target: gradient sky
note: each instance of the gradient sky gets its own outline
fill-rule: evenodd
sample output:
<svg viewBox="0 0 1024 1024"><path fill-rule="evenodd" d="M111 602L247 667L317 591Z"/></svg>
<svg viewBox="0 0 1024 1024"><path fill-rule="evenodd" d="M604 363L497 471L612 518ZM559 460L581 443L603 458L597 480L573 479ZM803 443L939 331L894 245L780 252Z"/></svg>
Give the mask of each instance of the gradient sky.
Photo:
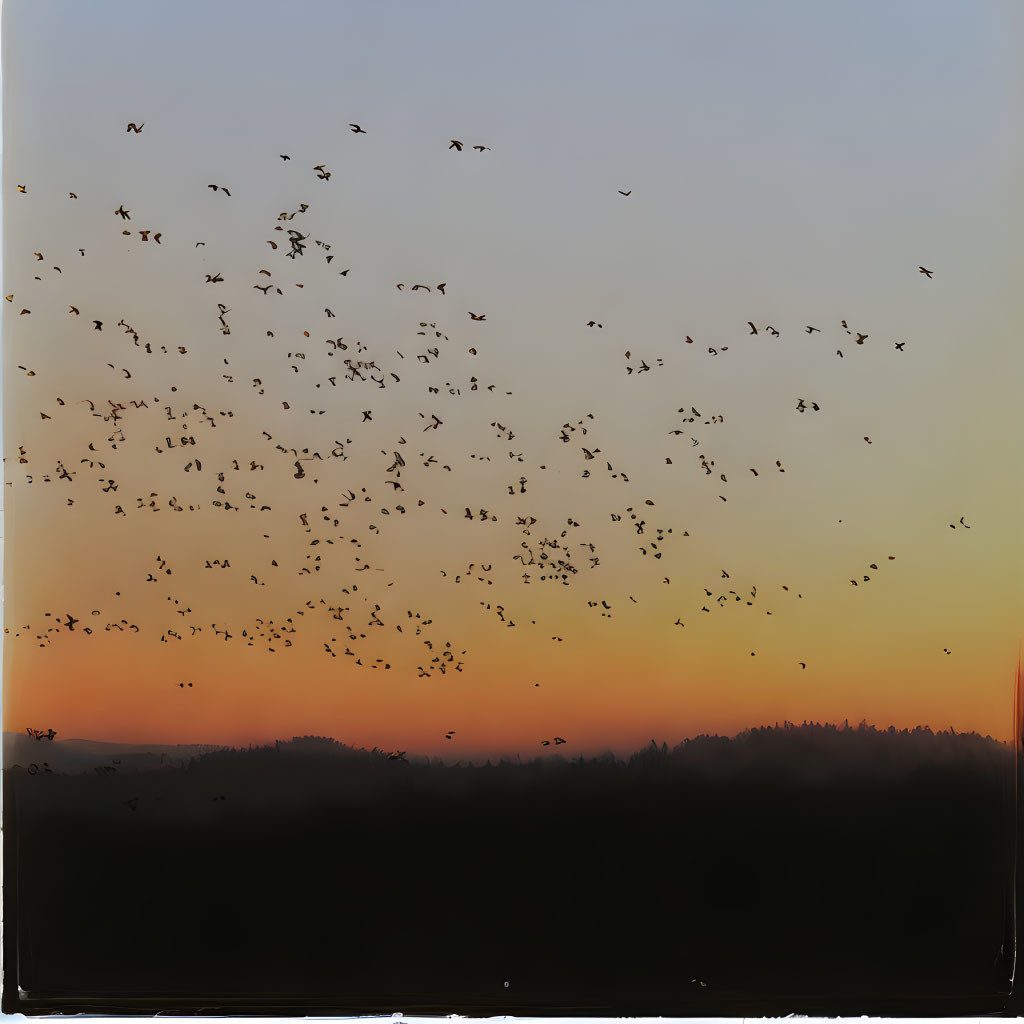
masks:
<svg viewBox="0 0 1024 1024"><path fill-rule="evenodd" d="M422 753L534 755L557 734L573 755L791 719L933 725L1008 737L1022 609L1020 351L1021 14L1005 3L273 3L5 1L4 14L4 317L6 560L5 728L120 741L241 743L307 733ZM344 358L372 363L386 386L345 378ZM305 254L292 261L280 227L309 232ZM539 563L542 554L572 562L566 585ZM294 450L320 453L296 480ZM166 449L170 432L197 444Z"/></svg>

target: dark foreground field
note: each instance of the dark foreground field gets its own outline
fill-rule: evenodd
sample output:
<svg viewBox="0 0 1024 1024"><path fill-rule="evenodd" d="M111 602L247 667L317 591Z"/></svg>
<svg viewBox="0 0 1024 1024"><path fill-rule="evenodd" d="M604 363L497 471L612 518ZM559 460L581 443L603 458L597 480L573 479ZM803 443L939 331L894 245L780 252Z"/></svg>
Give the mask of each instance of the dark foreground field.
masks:
<svg viewBox="0 0 1024 1024"><path fill-rule="evenodd" d="M533 1013L577 1014L980 1013L1006 1010L1012 949L1013 760L1010 748L976 736L808 727L755 730L733 740L700 737L671 751L653 746L624 763L612 759L466 767L411 763L310 739L252 751L211 753L173 767L78 774L6 771L6 977L4 1011L108 1010Z"/></svg>

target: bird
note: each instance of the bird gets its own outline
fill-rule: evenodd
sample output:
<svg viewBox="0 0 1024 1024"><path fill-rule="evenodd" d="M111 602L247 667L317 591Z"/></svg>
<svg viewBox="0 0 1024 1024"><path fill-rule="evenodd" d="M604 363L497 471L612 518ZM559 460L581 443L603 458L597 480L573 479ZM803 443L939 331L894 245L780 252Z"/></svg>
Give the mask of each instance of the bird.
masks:
<svg viewBox="0 0 1024 1024"><path fill-rule="evenodd" d="M357 124L349 123L349 126L353 133L358 134L365 134L368 133Z"/></svg>
<svg viewBox="0 0 1024 1024"><path fill-rule="evenodd" d="M617 190L620 195L627 196L631 195L632 190L626 191L621 190Z"/></svg>
<svg viewBox="0 0 1024 1024"><path fill-rule="evenodd" d="M483 321L486 319L486 315L477 315L471 312L467 313L473 320L478 321Z"/></svg>
<svg viewBox="0 0 1024 1024"><path fill-rule="evenodd" d="M922 266L919 267L919 272L925 275L930 279L932 276L933 272L927 269Z"/></svg>
<svg viewBox="0 0 1024 1024"><path fill-rule="evenodd" d="M77 194L73 192L69 192L69 198L73 199L77 199L78 198Z"/></svg>
<svg viewBox="0 0 1024 1024"><path fill-rule="evenodd" d="M226 195L230 196L231 194L229 190L223 186L219 186L211 184L207 187L215 191L223 191Z"/></svg>
<svg viewBox="0 0 1024 1024"><path fill-rule="evenodd" d="M481 145L474 145L472 148L477 151L482 152L486 150L489 151L490 147L485 146Z"/></svg>
<svg viewBox="0 0 1024 1024"><path fill-rule="evenodd" d="M820 329L807 325L806 328L806 333L811 334L815 332L819 332L820 334Z"/></svg>
<svg viewBox="0 0 1024 1024"><path fill-rule="evenodd" d="M281 154L280 153L280 157L283 161L287 161L291 159L289 155Z"/></svg>
<svg viewBox="0 0 1024 1024"><path fill-rule="evenodd" d="M751 333L752 335L756 335L758 333L756 328L753 322L748 321L747 323L751 328Z"/></svg>
<svg viewBox="0 0 1024 1024"><path fill-rule="evenodd" d="M131 132L140 133L145 123L140 123L137 127L134 122L127 124L126 132Z"/></svg>
<svg viewBox="0 0 1024 1024"><path fill-rule="evenodd" d="M17 190L22 193L27 193L27 189L25 186L21 185L17 185Z"/></svg>
<svg viewBox="0 0 1024 1024"><path fill-rule="evenodd" d="M130 219L130 211L125 210L122 203L119 208L114 211L116 215L120 215L124 221L125 220Z"/></svg>
<svg viewBox="0 0 1024 1024"><path fill-rule="evenodd" d="M598 323L592 320L587 323L587 327L594 327L603 328L603 324Z"/></svg>
<svg viewBox="0 0 1024 1024"><path fill-rule="evenodd" d="M442 294L445 294L446 281L435 286L436 290Z"/></svg>
<svg viewBox="0 0 1024 1024"><path fill-rule="evenodd" d="M904 347L906 343L904 342L896 342L895 347L897 351L903 351Z"/></svg>
<svg viewBox="0 0 1024 1024"><path fill-rule="evenodd" d="M806 663L802 662L798 662L802 669L806 669Z"/></svg>
<svg viewBox="0 0 1024 1024"><path fill-rule="evenodd" d="M868 338L868 335L859 333L857 334L856 343L859 345L863 345L864 341Z"/></svg>
<svg viewBox="0 0 1024 1024"><path fill-rule="evenodd" d="M449 149L453 148L461 152L463 148L463 144L460 140L451 139L450 142Z"/></svg>
<svg viewBox="0 0 1024 1024"><path fill-rule="evenodd" d="M962 516L959 521L961 525L965 528L970 529L971 527L967 525L964 521L964 517Z"/></svg>

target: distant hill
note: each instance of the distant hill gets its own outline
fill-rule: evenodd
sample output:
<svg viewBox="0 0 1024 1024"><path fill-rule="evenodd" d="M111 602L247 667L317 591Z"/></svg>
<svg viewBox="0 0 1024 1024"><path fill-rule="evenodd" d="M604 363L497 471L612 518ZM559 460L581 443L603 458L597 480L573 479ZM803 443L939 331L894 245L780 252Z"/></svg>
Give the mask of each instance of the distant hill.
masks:
<svg viewBox="0 0 1024 1024"><path fill-rule="evenodd" d="M466 768L491 766L580 764L641 766L660 763L728 776L749 770L781 772L811 779L855 773L859 778L899 775L925 762L958 763L999 760L1013 753L1009 744L984 736L947 730L936 732L927 727L880 729L862 722L859 726L787 722L780 725L750 728L733 737L705 734L686 739L673 747L652 740L650 745L622 759L610 753L584 759L550 752L527 761L499 758L496 763L456 760L405 753L401 763ZM46 763L55 773L80 774L116 762L122 772L137 772L184 764L194 759L216 754L221 758L259 755L268 751L285 756L388 762L390 750L355 748L330 737L308 735L251 747L205 744L130 744L81 739L36 740L23 733L4 732L3 737L3 767Z"/></svg>
<svg viewBox="0 0 1024 1024"><path fill-rule="evenodd" d="M45 761L53 771L69 774L88 772L101 765L111 765L116 758L124 771L142 771L185 762L192 758L222 748L215 745L205 744L174 745L168 744L127 744L81 739L36 740L24 733L3 732L3 767L8 770L16 764L26 768L33 763L40 765Z"/></svg>

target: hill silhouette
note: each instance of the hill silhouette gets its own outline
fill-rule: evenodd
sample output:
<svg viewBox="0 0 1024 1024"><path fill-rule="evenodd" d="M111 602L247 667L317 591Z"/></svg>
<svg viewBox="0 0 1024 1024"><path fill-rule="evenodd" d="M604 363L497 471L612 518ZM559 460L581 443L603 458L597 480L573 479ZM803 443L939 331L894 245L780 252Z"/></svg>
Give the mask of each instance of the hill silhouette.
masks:
<svg viewBox="0 0 1024 1024"><path fill-rule="evenodd" d="M702 735L671 748L654 743L623 760L614 756L454 765L426 759L410 762L313 736L246 750L216 750L170 766L30 774L22 767L5 771L8 1012L225 1008L240 1011L681 1014L816 1012L995 1012L1007 1005L1012 942L1013 748L976 734L788 723L727 738Z"/></svg>

